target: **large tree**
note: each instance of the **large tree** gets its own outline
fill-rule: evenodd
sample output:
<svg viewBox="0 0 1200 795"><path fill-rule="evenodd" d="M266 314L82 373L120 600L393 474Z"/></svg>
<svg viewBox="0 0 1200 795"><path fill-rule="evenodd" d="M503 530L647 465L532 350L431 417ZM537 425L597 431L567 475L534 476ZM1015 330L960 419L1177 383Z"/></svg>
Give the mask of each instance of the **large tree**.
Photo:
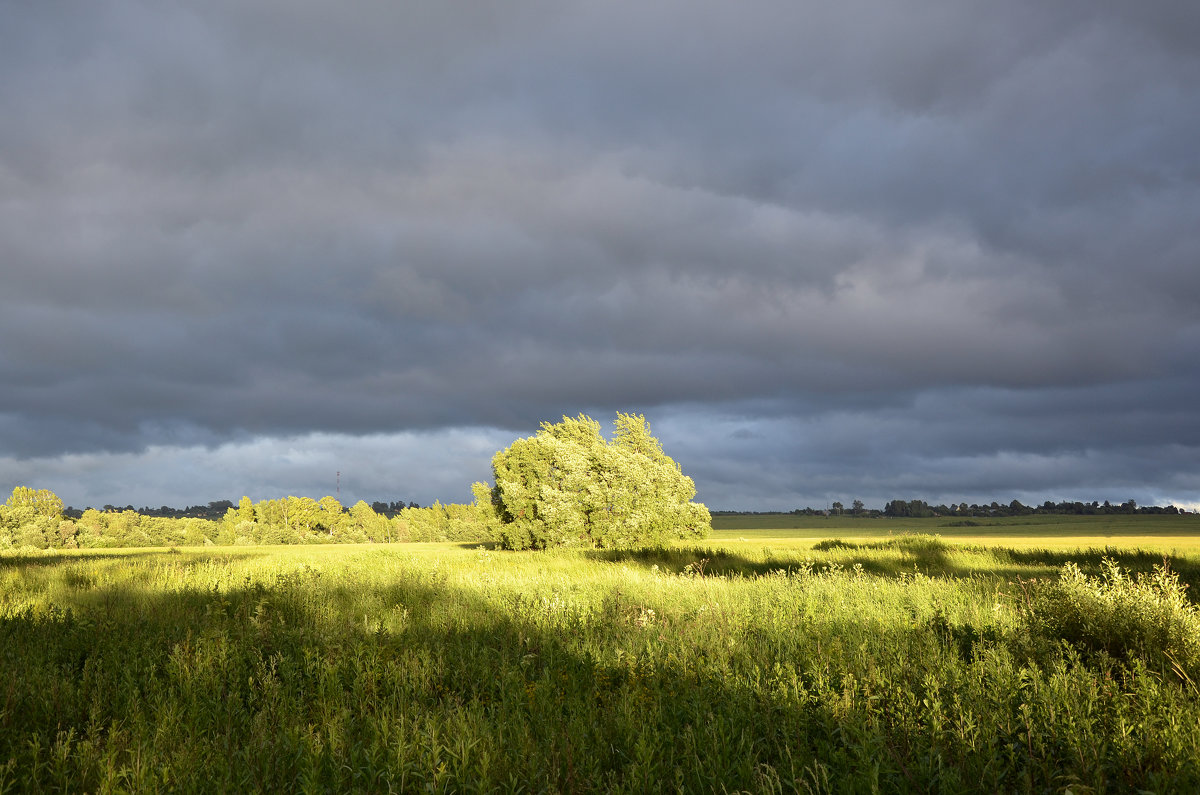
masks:
<svg viewBox="0 0 1200 795"><path fill-rule="evenodd" d="M58 519L62 518L64 509L62 500L50 490L45 489L35 490L28 487L16 486L5 504L11 509L22 511L27 511L30 515Z"/></svg>
<svg viewBox="0 0 1200 795"><path fill-rule="evenodd" d="M503 547L515 549L579 546L612 548L663 544L674 538L704 537L711 531L711 517L706 507L691 501L695 494L694 483L662 449L642 415L618 414L612 441L604 439L599 423L584 415L557 423L543 423L536 435L518 440L494 456L492 502L499 523L498 538Z"/></svg>

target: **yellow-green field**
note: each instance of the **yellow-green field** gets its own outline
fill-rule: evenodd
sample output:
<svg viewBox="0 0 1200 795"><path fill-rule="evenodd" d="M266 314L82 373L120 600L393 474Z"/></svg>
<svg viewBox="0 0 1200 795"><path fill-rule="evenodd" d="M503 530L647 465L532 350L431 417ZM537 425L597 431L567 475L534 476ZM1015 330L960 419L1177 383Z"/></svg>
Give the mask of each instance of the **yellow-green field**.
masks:
<svg viewBox="0 0 1200 795"><path fill-rule="evenodd" d="M1200 618L1192 595L1200 586L1193 517L1128 517L955 528L919 521L751 517L720 517L714 538L665 550L509 552L463 543L87 550L0 554L0 792L411 792L927 792L1200 791Z"/></svg>
<svg viewBox="0 0 1200 795"><path fill-rule="evenodd" d="M716 515L713 520L714 533L710 542L731 546L767 543L776 546L810 547L821 539L838 538L860 542L904 534L936 534L948 542L958 544L1063 550L1114 547L1152 550L1172 554L1200 554L1200 514L1112 516L1031 516L958 520L943 518L918 519L902 518L815 517L787 514Z"/></svg>

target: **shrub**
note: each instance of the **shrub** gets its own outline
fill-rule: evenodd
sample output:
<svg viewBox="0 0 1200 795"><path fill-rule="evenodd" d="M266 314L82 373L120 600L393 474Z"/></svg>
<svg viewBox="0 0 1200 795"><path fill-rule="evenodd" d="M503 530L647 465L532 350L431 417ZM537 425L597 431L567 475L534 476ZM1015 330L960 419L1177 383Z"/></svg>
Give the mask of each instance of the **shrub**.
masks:
<svg viewBox="0 0 1200 795"><path fill-rule="evenodd" d="M818 542L813 545L813 551L827 551L839 549L853 550L859 548L859 544L838 538L825 539Z"/></svg>
<svg viewBox="0 0 1200 795"><path fill-rule="evenodd" d="M1042 584L1029 591L1026 616L1034 636L1065 642L1085 652L1102 653L1115 658L1140 658L1149 663L1173 670L1182 678L1200 682L1200 613L1187 596L1186 588L1164 562L1151 573L1131 577L1110 558L1104 558L1100 577L1087 577L1074 562L1064 565L1058 582Z"/></svg>

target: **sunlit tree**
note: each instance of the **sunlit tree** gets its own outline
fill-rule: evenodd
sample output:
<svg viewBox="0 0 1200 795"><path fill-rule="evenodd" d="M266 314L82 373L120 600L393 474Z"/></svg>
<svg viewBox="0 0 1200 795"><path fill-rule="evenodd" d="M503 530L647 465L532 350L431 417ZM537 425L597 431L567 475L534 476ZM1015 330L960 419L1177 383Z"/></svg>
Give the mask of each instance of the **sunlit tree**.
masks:
<svg viewBox="0 0 1200 795"><path fill-rule="evenodd" d="M516 549L577 545L608 548L663 544L674 538L707 536L712 520L706 507L691 501L695 494L694 483L662 449L642 415L618 414L612 441L605 440L597 421L583 415L556 423L543 423L537 434L517 441L493 457L494 489L491 496L501 545ZM487 491L476 488L476 504L480 505Z"/></svg>
<svg viewBox="0 0 1200 795"><path fill-rule="evenodd" d="M52 519L62 518L64 507L62 500L50 490L44 489L35 490L28 487L16 486L6 504L10 509L19 510L28 510L34 515L40 516Z"/></svg>

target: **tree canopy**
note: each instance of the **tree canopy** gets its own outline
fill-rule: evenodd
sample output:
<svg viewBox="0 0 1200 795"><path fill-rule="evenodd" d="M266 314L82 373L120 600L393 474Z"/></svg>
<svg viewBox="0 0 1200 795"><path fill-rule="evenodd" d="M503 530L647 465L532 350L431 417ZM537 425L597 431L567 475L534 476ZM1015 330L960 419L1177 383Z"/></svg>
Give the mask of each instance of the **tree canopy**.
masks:
<svg viewBox="0 0 1200 795"><path fill-rule="evenodd" d="M5 504L8 508L18 511L26 511L31 515L41 516L53 519L58 519L62 517L64 508L62 500L50 490L44 489L37 490L22 486L16 486Z"/></svg>
<svg viewBox="0 0 1200 795"><path fill-rule="evenodd" d="M704 537L711 531L711 517L706 507L693 501L695 484L663 450L642 415L617 413L613 440L604 439L599 423L584 414L555 423L543 423L535 436L519 439L493 457L494 486L491 498L498 522L497 537L502 546L512 549L582 546L613 548L662 544L675 538Z"/></svg>

